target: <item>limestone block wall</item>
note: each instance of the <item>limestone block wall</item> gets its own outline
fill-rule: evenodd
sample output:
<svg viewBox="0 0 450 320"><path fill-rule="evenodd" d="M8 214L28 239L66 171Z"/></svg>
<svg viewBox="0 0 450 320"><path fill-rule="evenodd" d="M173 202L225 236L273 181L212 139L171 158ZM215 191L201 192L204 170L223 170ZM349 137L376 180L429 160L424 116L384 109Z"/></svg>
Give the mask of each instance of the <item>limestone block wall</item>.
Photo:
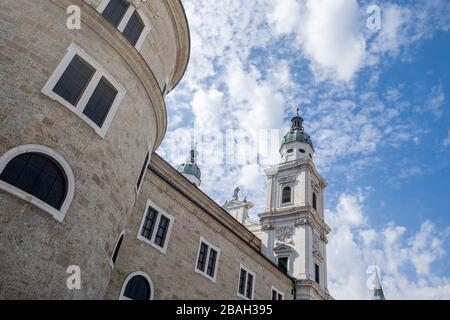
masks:
<svg viewBox="0 0 450 320"><path fill-rule="evenodd" d="M139 51L152 70L162 91L165 89L166 93L173 89L181 78L184 73L189 57L189 32L183 7L180 0L153 0L141 5L137 10L138 13L146 18L150 26L151 30L145 42ZM98 8L101 4L103 0L83 0L94 8Z"/></svg>
<svg viewBox="0 0 450 320"><path fill-rule="evenodd" d="M5 0L0 2L0 145L0 156L14 147L30 144L37 144L51 148L65 158L72 168L75 178L75 195L63 222L59 222L39 208L4 191L0 191L0 299L25 298L103 299L112 272L109 262L117 238L126 225L136 199L135 185L149 146L152 151L162 139L166 128L165 107L161 91L152 71L140 54L122 37L117 37L117 31L83 0ZM105 137L101 137L79 117L62 105L43 94L41 90L63 57L71 43L75 43L108 72L127 91ZM66 26L66 9L71 3L80 5L83 13L81 30L69 30ZM68 290L66 286L68 265L81 266L82 290ZM174 33L170 31L151 40L166 42ZM166 78L171 76L163 72L171 68L172 62L157 71ZM174 58L175 52L168 52L166 56Z"/></svg>
<svg viewBox="0 0 450 320"><path fill-rule="evenodd" d="M145 180L126 230L124 241L120 250L106 297L110 299L118 299L124 282L128 275L138 270L147 273L150 277L154 286L154 299L224 299L229 300L240 299L237 295L240 264L244 265L256 274L254 299L260 299L270 300L272 285L283 292L285 299L293 299L292 293L293 285L292 280L280 271L257 251L239 238L223 225L204 212L199 206L195 204L154 172L150 170L146 174ZM167 250L165 254L137 238L138 232L148 199L175 218ZM196 263L200 237L202 237L221 250L216 283L210 280L194 271ZM184 182L179 187L189 194L194 193L194 186ZM203 194L202 199L210 203L210 210L223 210ZM178 173L173 169L173 177L166 177L173 182ZM239 230L239 223L235 221L236 225L235 230ZM157 167L153 159L151 167Z"/></svg>

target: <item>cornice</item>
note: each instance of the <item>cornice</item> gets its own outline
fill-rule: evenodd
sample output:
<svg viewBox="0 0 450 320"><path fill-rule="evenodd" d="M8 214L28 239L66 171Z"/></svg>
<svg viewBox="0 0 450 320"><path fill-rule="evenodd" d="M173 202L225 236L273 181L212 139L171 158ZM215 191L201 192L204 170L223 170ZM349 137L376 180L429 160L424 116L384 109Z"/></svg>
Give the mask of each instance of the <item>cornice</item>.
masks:
<svg viewBox="0 0 450 320"><path fill-rule="evenodd" d="M316 176L321 184L322 188L326 188L328 184L327 184L326 180L322 177L315 167L315 166L312 160L308 158L304 158L306 159L300 159L282 163L274 165L266 169L265 172L267 176L272 177L274 176L281 171L282 171L295 168L301 166L307 166Z"/></svg>
<svg viewBox="0 0 450 320"><path fill-rule="evenodd" d="M259 251L261 248L261 240L257 237L243 225L234 218L224 209L207 195L176 170L158 155L155 152L152 156L150 164L150 169L158 172L172 183L178 188L183 190L197 203L208 210L209 213L214 216L214 218L219 220L227 227L233 230L249 244Z"/></svg>
<svg viewBox="0 0 450 320"><path fill-rule="evenodd" d="M327 292L323 290L322 289L315 281L307 279L299 279L297 280L296 281L296 286L299 287L306 287L308 291L309 290L313 290L324 300L334 300L334 298Z"/></svg>
<svg viewBox="0 0 450 320"><path fill-rule="evenodd" d="M194 185L174 168L158 155L153 152L149 166L150 170L169 184L176 191L196 205L196 211L200 209L205 212L215 220L230 231L230 235L233 234L239 238L245 245L261 258L265 267L277 273L281 276L287 277L291 281L296 280L282 272L274 263L261 253L261 240L247 228L235 219L224 209L207 195Z"/></svg>
<svg viewBox="0 0 450 320"><path fill-rule="evenodd" d="M303 206L301 207L295 206L288 208L283 208L282 210L270 211L266 211L259 214L261 225L271 223L275 217L278 221L280 218L284 218L287 220L296 220L296 225L312 224L316 229L321 230L325 234L329 234L331 231L331 229L325 222L315 211L311 206Z"/></svg>

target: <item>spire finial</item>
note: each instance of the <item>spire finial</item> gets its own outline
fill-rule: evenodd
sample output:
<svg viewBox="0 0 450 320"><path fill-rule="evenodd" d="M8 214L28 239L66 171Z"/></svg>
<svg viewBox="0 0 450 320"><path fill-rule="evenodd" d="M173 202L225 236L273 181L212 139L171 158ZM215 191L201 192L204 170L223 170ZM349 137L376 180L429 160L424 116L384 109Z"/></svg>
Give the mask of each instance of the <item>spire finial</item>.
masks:
<svg viewBox="0 0 450 320"><path fill-rule="evenodd" d="M303 121L303 119L300 115L300 105L298 104L296 108L296 115L292 118L291 123L292 121L292 125L291 129L303 129L302 125Z"/></svg>
<svg viewBox="0 0 450 320"><path fill-rule="evenodd" d="M198 152L197 150L197 146L198 142L194 142L194 140L191 141L191 146L190 159L189 159L192 164L196 163L197 159Z"/></svg>

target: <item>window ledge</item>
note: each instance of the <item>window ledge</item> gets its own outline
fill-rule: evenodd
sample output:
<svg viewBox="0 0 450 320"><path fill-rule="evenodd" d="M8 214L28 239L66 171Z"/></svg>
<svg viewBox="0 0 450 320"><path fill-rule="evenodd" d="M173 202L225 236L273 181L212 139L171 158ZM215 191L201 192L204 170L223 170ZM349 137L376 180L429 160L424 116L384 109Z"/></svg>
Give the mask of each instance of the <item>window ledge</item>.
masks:
<svg viewBox="0 0 450 320"><path fill-rule="evenodd" d="M0 189L21 199L27 202L32 204L42 210L50 214L55 219L60 222L63 222L64 217L65 213L57 209L52 207L41 200L24 191L13 186L5 182L0 180Z"/></svg>
<svg viewBox="0 0 450 320"><path fill-rule="evenodd" d="M216 283L216 277L212 277L207 274L207 273L200 270L196 268L195 267L195 272L201 275L211 281L215 283Z"/></svg>
<svg viewBox="0 0 450 320"><path fill-rule="evenodd" d="M138 240L140 240L156 249L162 253L162 254L166 254L167 248L163 248L155 244L139 234L137 237ZM139 231L141 231L140 228Z"/></svg>

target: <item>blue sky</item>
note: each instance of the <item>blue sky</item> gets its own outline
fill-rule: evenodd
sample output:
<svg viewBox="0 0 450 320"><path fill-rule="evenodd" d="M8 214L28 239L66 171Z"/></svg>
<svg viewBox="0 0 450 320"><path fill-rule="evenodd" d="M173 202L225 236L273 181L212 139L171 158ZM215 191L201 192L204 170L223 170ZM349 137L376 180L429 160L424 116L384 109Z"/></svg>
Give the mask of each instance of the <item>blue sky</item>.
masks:
<svg viewBox="0 0 450 320"><path fill-rule="evenodd" d="M164 143L157 152L175 166L186 159L193 135L198 140L203 178L201 189L221 204L230 197L237 184L256 206L252 214L256 215L264 204L266 184L263 169L278 161L277 148L280 136L271 145L271 153L257 148L258 158L240 162L223 162L224 152L229 146L223 134L229 130L236 130L246 135L248 144L238 140L236 148L257 145L263 131L278 130L281 136L288 130L290 117L298 103L301 107L305 128L312 137L316 150L316 166L329 183L326 193L326 218L333 230L328 244L329 287L331 293L338 299L365 299L371 296L366 284L368 266L376 262L380 267L386 296L392 299L433 298L450 298L450 106L449 102L450 70L450 6L447 0L377 2L349 0L262 0L254 1L230 0L224 1L184 0L191 31L192 43L191 61L185 76L179 85L168 97L169 128ZM367 7L376 3L381 11L380 30L367 27Z"/></svg>

